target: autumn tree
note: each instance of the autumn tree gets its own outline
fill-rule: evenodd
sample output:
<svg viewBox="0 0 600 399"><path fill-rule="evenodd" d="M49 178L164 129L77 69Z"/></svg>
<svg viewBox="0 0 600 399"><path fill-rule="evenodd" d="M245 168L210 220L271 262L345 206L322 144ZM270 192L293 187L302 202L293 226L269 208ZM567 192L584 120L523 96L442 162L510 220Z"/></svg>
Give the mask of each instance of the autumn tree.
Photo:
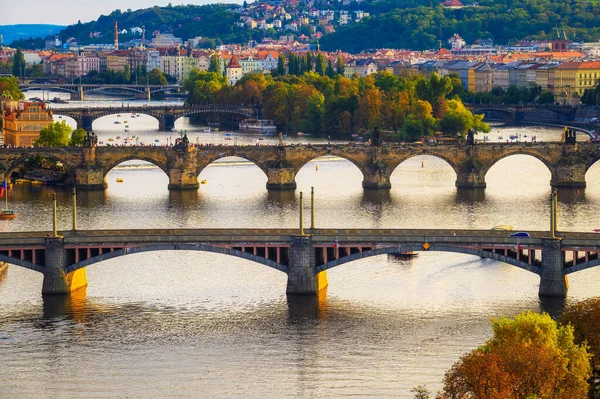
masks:
<svg viewBox="0 0 600 399"><path fill-rule="evenodd" d="M72 129L64 120L60 122L55 122L41 129L38 138L34 140L33 145L36 147L49 147L68 146L71 138Z"/></svg>
<svg viewBox="0 0 600 399"><path fill-rule="evenodd" d="M410 102L407 92L393 91L395 92L388 93L385 97L382 106L382 118L385 125L391 127L397 133L403 126L410 109Z"/></svg>
<svg viewBox="0 0 600 399"><path fill-rule="evenodd" d="M355 114L355 121L358 126L363 127L369 130L380 124L381 114L381 107L382 103L381 92L376 87L371 89L367 89L360 97L358 103L358 108Z"/></svg>
<svg viewBox="0 0 600 399"><path fill-rule="evenodd" d="M560 320L564 324L569 324L574 327L574 336L576 344L587 344L589 347L589 352L593 355L591 359L593 368L600 368L600 330L598 327L600 324L600 298L596 297L572 304L567 305Z"/></svg>
<svg viewBox="0 0 600 399"><path fill-rule="evenodd" d="M284 54L282 53L280 53L278 57L278 59L277 72L279 76L284 76L286 73L285 63L286 59Z"/></svg>
<svg viewBox="0 0 600 399"><path fill-rule="evenodd" d="M531 312L524 312L513 319L503 318L492 320L493 337L482 346L461 358L445 375L443 391L438 395L438 399L454 399L458 398L481 399L512 399L535 398L575 399L586 399L588 390L587 381L591 372L588 353L585 346L579 346L574 341L573 326L560 326L547 314L539 314Z"/></svg>

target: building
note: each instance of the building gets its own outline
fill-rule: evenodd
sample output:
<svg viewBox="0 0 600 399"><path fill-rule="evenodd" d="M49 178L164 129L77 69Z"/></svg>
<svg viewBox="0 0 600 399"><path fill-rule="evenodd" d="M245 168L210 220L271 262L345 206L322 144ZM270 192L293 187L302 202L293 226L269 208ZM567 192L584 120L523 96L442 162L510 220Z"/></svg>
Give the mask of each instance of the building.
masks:
<svg viewBox="0 0 600 399"><path fill-rule="evenodd" d="M153 47L177 47L182 44L182 39L174 36L173 34L168 33L162 34L158 33L152 40L150 45Z"/></svg>
<svg viewBox="0 0 600 399"><path fill-rule="evenodd" d="M11 101L4 104L1 117L2 119L4 144L14 146L32 146L34 140L38 137L41 130L53 123L52 111L46 108L46 104L42 102L19 102Z"/></svg>
<svg viewBox="0 0 600 399"><path fill-rule="evenodd" d="M226 68L226 75L228 84L232 86L236 84L236 82L242 78L243 74L243 70L240 64L235 55L233 55L229 63Z"/></svg>

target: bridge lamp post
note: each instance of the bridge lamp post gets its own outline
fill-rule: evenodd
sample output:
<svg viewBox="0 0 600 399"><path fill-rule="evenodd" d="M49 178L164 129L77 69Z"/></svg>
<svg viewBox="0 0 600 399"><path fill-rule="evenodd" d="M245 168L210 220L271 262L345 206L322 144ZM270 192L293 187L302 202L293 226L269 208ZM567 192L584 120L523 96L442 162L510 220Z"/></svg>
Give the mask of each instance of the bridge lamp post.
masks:
<svg viewBox="0 0 600 399"><path fill-rule="evenodd" d="M303 205L303 192L300 192L299 203L299 225L300 235L303 236L304 236L304 224Z"/></svg>
<svg viewBox="0 0 600 399"><path fill-rule="evenodd" d="M73 230L76 231L77 229L77 220L76 201L76 188L73 188Z"/></svg>
<svg viewBox="0 0 600 399"><path fill-rule="evenodd" d="M52 237L55 238L59 237L58 236L57 231L57 205L56 192L54 192L53 195L53 233Z"/></svg>

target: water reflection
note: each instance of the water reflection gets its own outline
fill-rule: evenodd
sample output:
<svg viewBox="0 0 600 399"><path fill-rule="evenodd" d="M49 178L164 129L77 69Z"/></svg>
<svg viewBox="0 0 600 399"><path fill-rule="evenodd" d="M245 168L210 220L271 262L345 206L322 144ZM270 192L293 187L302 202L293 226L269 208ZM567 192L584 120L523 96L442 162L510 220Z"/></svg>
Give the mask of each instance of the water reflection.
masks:
<svg viewBox="0 0 600 399"><path fill-rule="evenodd" d="M462 204L471 205L478 203L483 203L485 200L485 188L467 188L457 187L456 190L456 203Z"/></svg>
<svg viewBox="0 0 600 399"><path fill-rule="evenodd" d="M296 201L296 190L267 190L267 202L271 204L282 206L295 205ZM310 201L310 192L307 199ZM306 202L306 196L305 199Z"/></svg>
<svg viewBox="0 0 600 399"><path fill-rule="evenodd" d="M171 209L190 209L195 207L199 204L200 198L200 190L169 190L169 203L168 207Z"/></svg>
<svg viewBox="0 0 600 399"><path fill-rule="evenodd" d="M87 303L87 299L86 286L67 295L42 295L43 303L43 315L44 319L50 319L67 317L78 323L84 323L87 319L87 312L88 308Z"/></svg>
<svg viewBox="0 0 600 399"><path fill-rule="evenodd" d="M547 296L542 296L539 298L540 306L540 310L549 314L553 319L557 320L562 314L565 308L566 298L561 297Z"/></svg>
<svg viewBox="0 0 600 399"><path fill-rule="evenodd" d="M585 203L586 201L585 188L574 188L560 187L557 188L558 198L559 203L567 204L570 205L574 205L580 203Z"/></svg>

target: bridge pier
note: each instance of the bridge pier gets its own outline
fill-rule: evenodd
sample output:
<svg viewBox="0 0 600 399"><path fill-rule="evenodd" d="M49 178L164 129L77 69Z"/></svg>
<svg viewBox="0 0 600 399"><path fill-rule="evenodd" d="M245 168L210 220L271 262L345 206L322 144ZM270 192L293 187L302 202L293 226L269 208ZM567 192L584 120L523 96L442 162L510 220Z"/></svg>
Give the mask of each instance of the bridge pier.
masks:
<svg viewBox="0 0 600 399"><path fill-rule="evenodd" d="M105 179L104 172L102 168L86 165L84 166L75 168L74 172L75 174L75 187L79 189L90 190L104 190L107 186Z"/></svg>
<svg viewBox="0 0 600 399"><path fill-rule="evenodd" d="M562 164L555 167L554 173L552 173L551 185L554 187L581 188L586 188L586 182L585 177L586 169L586 165L581 161L582 163L573 162L569 164Z"/></svg>
<svg viewBox="0 0 600 399"><path fill-rule="evenodd" d="M542 251L542 270L539 291L539 296L566 296L568 285L567 277L563 272L563 253L561 250L561 238L545 238L541 240L543 244Z"/></svg>
<svg viewBox="0 0 600 399"><path fill-rule="evenodd" d="M486 186L485 176L488 170L481 162L476 159L471 159L467 161L467 162L460 166L459 170L457 172L457 179L454 185L459 188L485 188Z"/></svg>
<svg viewBox="0 0 600 399"><path fill-rule="evenodd" d="M76 290L87 286L87 281L85 267L69 273L65 272L67 260L66 252L64 248L64 241L62 237L50 237L45 239L44 263L42 295L61 295L68 294Z"/></svg>
<svg viewBox="0 0 600 399"><path fill-rule="evenodd" d="M383 168L376 164L375 168L370 168L362 171L363 173L363 180L362 185L364 189L391 189L390 174L387 168Z"/></svg>
<svg viewBox="0 0 600 399"><path fill-rule="evenodd" d="M267 173L268 180L265 187L269 190L294 190L298 187L295 181L296 171L294 168L285 168L268 168Z"/></svg>
<svg viewBox="0 0 600 399"><path fill-rule="evenodd" d="M93 117L85 115L81 117L81 124L82 125L77 127L79 128L81 127L82 128L89 132L90 131L92 130ZM78 120L78 125L79 125L79 121Z"/></svg>
<svg viewBox="0 0 600 399"><path fill-rule="evenodd" d="M159 130L164 131L170 131L174 129L175 125L175 119L173 115L167 114L163 117L159 118Z"/></svg>
<svg viewBox="0 0 600 399"><path fill-rule="evenodd" d="M326 271L315 274L315 252L312 243L312 238L309 236L292 236L292 244L290 248L288 276L286 294L291 295L315 295L320 291L327 287L327 280Z"/></svg>

